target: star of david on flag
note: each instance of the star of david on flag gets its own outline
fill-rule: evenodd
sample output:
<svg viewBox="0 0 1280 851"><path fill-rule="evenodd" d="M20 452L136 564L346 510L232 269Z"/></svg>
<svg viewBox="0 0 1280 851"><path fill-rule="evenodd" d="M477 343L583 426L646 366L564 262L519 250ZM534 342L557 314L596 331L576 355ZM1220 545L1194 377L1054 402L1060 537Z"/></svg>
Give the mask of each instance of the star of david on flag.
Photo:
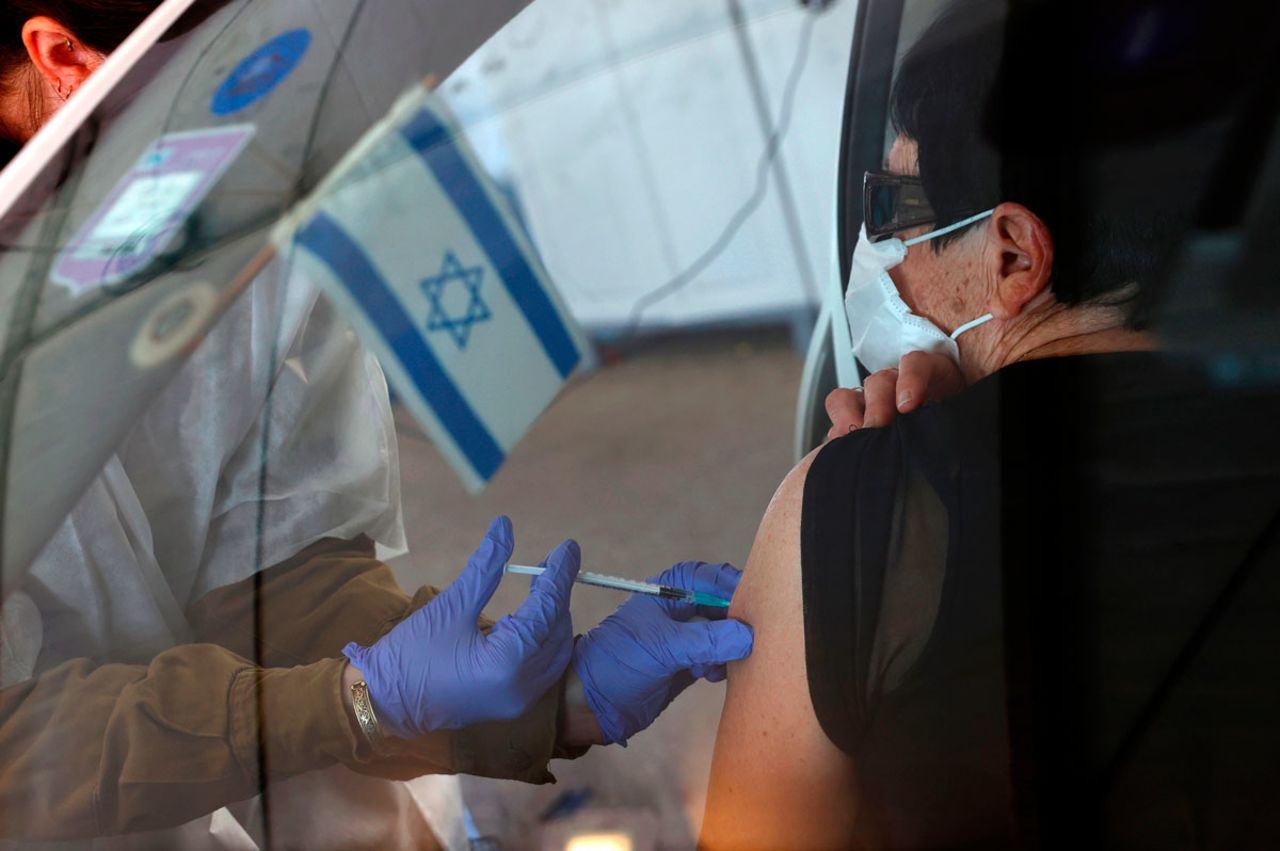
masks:
<svg viewBox="0 0 1280 851"><path fill-rule="evenodd" d="M378 357L392 386L470 490L478 491L495 475L511 450L553 400L582 359L587 345L509 205L479 164L447 109L424 88L415 87L362 139L316 190L277 227L272 239L294 263L293 271L318 283Z"/></svg>
<svg viewBox="0 0 1280 851"><path fill-rule="evenodd" d="M484 275L482 267L465 268L451 250L445 253L442 269L438 275L423 280L422 285L432 306L427 319L427 330L432 331L446 331L451 335L459 349L465 350L473 327L477 324L491 319L492 315L481 297L480 290ZM457 311L452 310L460 298L466 298L467 302L465 309Z"/></svg>

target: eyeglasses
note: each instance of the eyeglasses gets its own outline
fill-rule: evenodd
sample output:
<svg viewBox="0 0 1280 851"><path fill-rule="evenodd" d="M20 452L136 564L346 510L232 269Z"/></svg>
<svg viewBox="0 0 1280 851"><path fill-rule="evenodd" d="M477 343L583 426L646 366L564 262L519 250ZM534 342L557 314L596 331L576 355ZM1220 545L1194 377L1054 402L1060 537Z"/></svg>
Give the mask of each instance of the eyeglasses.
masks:
<svg viewBox="0 0 1280 851"><path fill-rule="evenodd" d="M868 238L871 242L878 242L897 232L917 226L933 224L937 218L925 195L921 179L915 176L875 171L869 171L864 174L863 218Z"/></svg>

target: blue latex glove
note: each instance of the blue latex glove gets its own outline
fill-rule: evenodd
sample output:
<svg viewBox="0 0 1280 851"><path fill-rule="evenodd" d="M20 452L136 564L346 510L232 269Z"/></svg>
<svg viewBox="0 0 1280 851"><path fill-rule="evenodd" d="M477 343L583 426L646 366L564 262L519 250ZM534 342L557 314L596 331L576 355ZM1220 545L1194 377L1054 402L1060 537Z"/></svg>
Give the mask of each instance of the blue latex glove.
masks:
<svg viewBox="0 0 1280 851"><path fill-rule="evenodd" d="M515 613L499 620L486 637L476 622L501 581L515 542L510 520L500 516L491 523L484 540L454 582L429 603L409 616L369 649L352 642L342 652L364 675L379 723L388 733L405 739L438 729L456 729L486 721L516 718L525 712L558 681L567 667L574 646L569 608L570 592L580 566L580 549L574 541L563 542L541 563L549 569L533 581L528 598Z"/></svg>
<svg viewBox="0 0 1280 851"><path fill-rule="evenodd" d="M628 738L649 726L676 696L699 677L717 681L725 679L725 663L749 656L754 636L750 627L739 621L726 619L725 608L696 606L689 602L637 595L620 606L615 613L585 635L578 638L573 651L573 667L583 685L585 699L596 718L606 743L625 743ZM648 581L732 598L742 573L731 565L684 561ZM695 614L715 620L689 622Z"/></svg>

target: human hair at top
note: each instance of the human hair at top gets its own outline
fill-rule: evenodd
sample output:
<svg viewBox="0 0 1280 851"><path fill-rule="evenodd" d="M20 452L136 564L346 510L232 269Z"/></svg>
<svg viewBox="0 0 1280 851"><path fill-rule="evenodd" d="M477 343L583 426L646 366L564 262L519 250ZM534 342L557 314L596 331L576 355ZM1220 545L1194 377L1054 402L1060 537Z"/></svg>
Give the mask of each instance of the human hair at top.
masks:
<svg viewBox="0 0 1280 851"><path fill-rule="evenodd" d="M28 59L20 33L26 21L34 17L45 16L56 20L71 31L87 46L104 54L112 52L156 9L162 4L163 0L5 0L0 6L0 81L9 76ZM231 0L195 0L187 11L165 36L172 38L190 31Z"/></svg>
<svg viewBox="0 0 1280 851"><path fill-rule="evenodd" d="M1075 45L1113 22L1083 12L1070 20L1076 29L1056 30L1052 16L1017 15L1036 4L1005 0L954 0L903 56L891 96L891 121L898 132L917 142L921 181L941 227L1004 202L1020 202L1045 222L1055 242L1054 267L1050 283L1057 300L1065 305L1110 304L1124 309L1128 326L1141 329L1147 320L1139 311L1141 288L1150 282L1192 217L1194 197L1191 192L1182 207L1144 203L1145 186L1135 191L1136 203L1108 203L1111 179L1102 167L1113 148L1098 142L1097 125L1108 118L1093 110L1088 75L1077 73ZM979 223L930 241L937 252Z"/></svg>
<svg viewBox="0 0 1280 851"><path fill-rule="evenodd" d="M0 8L0 80L8 80L28 59L20 34L26 21L34 17L45 16L56 20L74 33L86 46L105 54L115 50L134 29L161 4L162 0L6 0Z"/></svg>
<svg viewBox="0 0 1280 851"><path fill-rule="evenodd" d="M34 70L22 40L22 29L30 18L44 16L55 20L71 31L82 44L104 55L113 52L164 0L3 0L0 4L0 95L8 95L20 86L28 89L33 124L42 124L44 107L35 84ZM191 7L164 37L170 39L190 31L231 0L195 0ZM6 165L21 146L10 138L0 138L0 166Z"/></svg>
<svg viewBox="0 0 1280 851"><path fill-rule="evenodd" d="M163 0L5 0L0 6L0 95L8 95L25 88L31 124L38 126L45 119L45 108L22 36L23 27L30 18L44 16L56 20L72 32L86 46L105 55L116 49L135 28L160 4ZM7 164L21 146L11 138L13 131L6 128L0 146L0 165Z"/></svg>

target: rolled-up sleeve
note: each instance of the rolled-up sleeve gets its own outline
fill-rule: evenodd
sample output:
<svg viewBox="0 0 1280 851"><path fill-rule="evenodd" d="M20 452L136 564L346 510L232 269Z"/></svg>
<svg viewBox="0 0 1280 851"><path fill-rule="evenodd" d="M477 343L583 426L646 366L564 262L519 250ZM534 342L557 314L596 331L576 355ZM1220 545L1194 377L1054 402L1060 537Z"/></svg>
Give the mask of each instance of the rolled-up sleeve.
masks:
<svg viewBox="0 0 1280 851"><path fill-rule="evenodd" d="M350 640L369 646L437 592L429 588L413 599L400 588L390 567L375 558L375 544L367 536L351 540L325 539L258 575L207 593L187 609L187 618L194 630L197 641L221 645L266 667L287 667L341 657L341 650Z"/></svg>
<svg viewBox="0 0 1280 851"><path fill-rule="evenodd" d="M289 669L260 669L225 648L209 645L186 645L160 654L148 665L95 665L77 659L0 693L0 810L6 814L0 830L9 839L73 839L172 827L258 793L265 778L279 778L358 758L360 744L349 727L341 701L341 660L328 660Z"/></svg>

